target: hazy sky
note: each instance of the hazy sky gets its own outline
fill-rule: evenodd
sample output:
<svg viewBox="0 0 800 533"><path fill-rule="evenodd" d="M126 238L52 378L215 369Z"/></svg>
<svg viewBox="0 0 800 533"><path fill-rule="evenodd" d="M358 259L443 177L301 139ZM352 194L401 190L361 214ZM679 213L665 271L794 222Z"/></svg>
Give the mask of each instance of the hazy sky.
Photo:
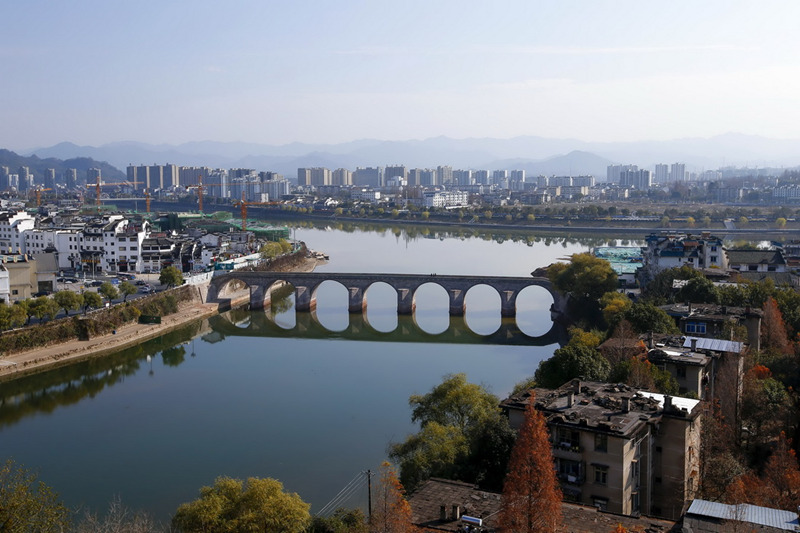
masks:
<svg viewBox="0 0 800 533"><path fill-rule="evenodd" d="M92 145L128 140L168 144L205 140L284 144L297 141L330 143L365 138L400 140L440 136L506 138L521 135L616 141L706 136L735 131L778 138L800 139L800 1L772 1L568 1L416 1L190 0L2 1L0 43L1 148L20 150L66 141Z"/></svg>

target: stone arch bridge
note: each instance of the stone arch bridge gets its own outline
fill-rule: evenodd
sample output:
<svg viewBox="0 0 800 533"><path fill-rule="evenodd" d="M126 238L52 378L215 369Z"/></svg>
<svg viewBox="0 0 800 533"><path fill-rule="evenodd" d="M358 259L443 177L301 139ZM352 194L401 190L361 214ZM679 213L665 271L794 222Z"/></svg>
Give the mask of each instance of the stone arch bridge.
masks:
<svg viewBox="0 0 800 533"><path fill-rule="evenodd" d="M307 312L316 308L316 288L325 281L336 281L348 289L348 311L352 313L362 313L367 305L366 293L371 284L383 282L394 288L397 294L397 311L399 315L411 315L415 309L415 293L422 285L433 283L445 289L449 298L449 313L453 316L463 316L465 312L465 296L469 289L478 285L486 285L494 288L501 297L501 316L506 317L516 317L516 298L522 290L530 286L542 287L550 293L554 302L551 308L553 318L565 312L565 300L547 278L536 277L473 276L376 273L286 272L236 271L216 276L210 281L206 302L219 302L221 294L230 282L237 280L250 287L250 309L260 309L269 304L272 290L282 283L292 284L295 292L295 309L299 312Z"/></svg>

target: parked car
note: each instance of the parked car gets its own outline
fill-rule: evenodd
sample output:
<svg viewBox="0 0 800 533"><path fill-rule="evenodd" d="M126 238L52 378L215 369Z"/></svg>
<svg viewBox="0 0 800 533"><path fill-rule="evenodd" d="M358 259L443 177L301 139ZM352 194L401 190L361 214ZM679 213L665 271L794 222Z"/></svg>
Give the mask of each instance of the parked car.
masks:
<svg viewBox="0 0 800 533"><path fill-rule="evenodd" d="M155 292L152 286L148 285L145 285L140 287L139 292L145 294L149 294Z"/></svg>
<svg viewBox="0 0 800 533"><path fill-rule="evenodd" d="M147 285L146 281L142 280L137 280L135 283L136 285L141 286Z"/></svg>
<svg viewBox="0 0 800 533"><path fill-rule="evenodd" d="M53 293L50 292L52 291L43 290L45 291L40 291L32 295L34 296L32 297L48 296Z"/></svg>
<svg viewBox="0 0 800 533"><path fill-rule="evenodd" d="M94 287L98 287L102 285L103 283L103 281L99 280L92 280L88 282L87 281L86 286Z"/></svg>

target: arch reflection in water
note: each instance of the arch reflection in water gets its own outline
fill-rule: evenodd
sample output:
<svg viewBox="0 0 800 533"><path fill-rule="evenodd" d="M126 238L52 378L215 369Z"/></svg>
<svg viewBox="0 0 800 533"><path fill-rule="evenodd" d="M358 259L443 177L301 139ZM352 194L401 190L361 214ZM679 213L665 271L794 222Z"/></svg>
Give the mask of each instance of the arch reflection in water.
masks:
<svg viewBox="0 0 800 533"><path fill-rule="evenodd" d="M401 342L451 343L547 346L557 343L564 344L567 334L563 326L553 322L549 331L543 335L536 337L528 336L520 330L513 319L503 318L498 329L487 335L478 334L470 329L463 316L449 316L449 326L443 333L431 334L419 327L414 316L398 315L398 326L394 331L386 332L379 331L370 325L365 313L341 313L348 321L347 327L338 331L329 330L318 320L315 313L296 313L296 326L289 330L276 324L270 313L261 311L252 311L242 308L213 317L209 321L215 336L236 336L275 337L279 338L292 337L321 339L328 338L341 338L351 340ZM244 314L249 314L249 327L244 329L236 326L234 322L244 322Z"/></svg>

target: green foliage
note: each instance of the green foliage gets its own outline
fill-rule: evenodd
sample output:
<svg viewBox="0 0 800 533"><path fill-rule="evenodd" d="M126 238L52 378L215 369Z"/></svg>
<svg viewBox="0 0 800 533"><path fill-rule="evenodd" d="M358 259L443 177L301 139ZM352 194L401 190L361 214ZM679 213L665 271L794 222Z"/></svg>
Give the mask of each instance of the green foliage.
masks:
<svg viewBox="0 0 800 533"><path fill-rule="evenodd" d="M538 385L545 388L557 388L572 379L581 376L588 380L599 381L606 381L610 371L610 364L597 350L580 345L568 345L555 351L552 357L541 362L534 375L535 380Z"/></svg>
<svg viewBox="0 0 800 533"><path fill-rule="evenodd" d="M557 290L563 293L568 293L581 300L595 301L600 299L603 294L615 290L618 284L618 278L608 262L589 253L573 254L570 264L557 263L548 267L548 277L553 283Z"/></svg>
<svg viewBox="0 0 800 533"><path fill-rule="evenodd" d="M719 299L719 292L711 281L705 277L696 277L691 279L678 291L677 296L678 301L697 303L717 303Z"/></svg>
<svg viewBox="0 0 800 533"><path fill-rule="evenodd" d="M462 431L482 418L488 417L498 409L499 399L479 385L468 383L464 373L445 375L442 383L433 388L431 392L425 395L412 395L409 399L409 403L412 408L412 421L419 422L422 427L431 422L436 422L443 426L452 425Z"/></svg>
<svg viewBox="0 0 800 533"><path fill-rule="evenodd" d="M368 529L364 513L359 509L353 509L337 508L330 517L323 517L315 516L306 533L367 533Z"/></svg>
<svg viewBox="0 0 800 533"><path fill-rule="evenodd" d="M98 293L103 297L109 302L115 299L119 296L119 291L114 285L109 282L103 282L98 289Z"/></svg>
<svg viewBox="0 0 800 533"><path fill-rule="evenodd" d="M432 476L462 480L500 488L507 458L513 443L513 432L500 412L498 399L479 385L468 383L464 374L446 375L441 383L425 395L413 395L408 402L412 408L412 420L420 423L421 429L419 433L409 436L404 442L390 446L390 457L400 465L401 481L407 488L412 489L420 482Z"/></svg>
<svg viewBox="0 0 800 533"><path fill-rule="evenodd" d="M649 332L671 334L679 333L679 330L675 324L674 320L663 310L651 304L638 302L633 304L629 310L625 313L624 318L631 324L636 334L641 334Z"/></svg>
<svg viewBox="0 0 800 533"><path fill-rule="evenodd" d="M168 266L161 270L159 277L159 283L168 287L173 287L181 285L183 282L183 276L181 271L176 267L172 266Z"/></svg>
<svg viewBox="0 0 800 533"><path fill-rule="evenodd" d="M92 291L88 291L83 294L83 299L82 303L84 308L84 312L90 308L100 308L103 304L101 296L97 293Z"/></svg>
<svg viewBox="0 0 800 533"><path fill-rule="evenodd" d="M536 382L534 377L530 376L520 381L515 384L511 393L510 396L515 396L523 392L527 391L536 387Z"/></svg>
<svg viewBox="0 0 800 533"><path fill-rule="evenodd" d="M592 349L596 348L603 342L603 334L595 330L593 331L585 331L577 327L573 327L568 330L570 337L568 344L570 346L583 346Z"/></svg>
<svg viewBox="0 0 800 533"><path fill-rule="evenodd" d="M58 304L52 299L45 296L41 296L29 301L27 310L30 315L35 317L40 320L45 318L52 319L58 312L59 308Z"/></svg>
<svg viewBox="0 0 800 533"><path fill-rule="evenodd" d="M390 458L400 463L401 470L400 481L406 487L413 489L421 482L433 476L447 478L457 478L458 467L457 463L464 461L469 449L467 438L464 433L454 426L444 426L434 420L423 426L419 433L409 436L403 443L391 445L389 454Z"/></svg>
<svg viewBox="0 0 800 533"><path fill-rule="evenodd" d="M132 283L128 281L125 281L119 284L119 291L123 296L123 301L126 302L128 296L138 293L137 287Z"/></svg>
<svg viewBox="0 0 800 533"><path fill-rule="evenodd" d="M676 395L679 391L679 384L669 371L660 369L648 361L634 357L616 364L613 368L609 376L609 381L616 383L625 383L634 387L663 394Z"/></svg>
<svg viewBox="0 0 800 533"><path fill-rule="evenodd" d="M603 315L604 320L608 326L612 327L618 323L619 321L630 308L633 302L625 295L616 291L612 291L604 294L600 300L600 305Z"/></svg>
<svg viewBox="0 0 800 533"><path fill-rule="evenodd" d="M688 266L684 265L683 267L667 269L660 272L643 288L642 295L644 299L656 305L674 302L673 280L689 280L700 277L704 277L702 273Z"/></svg>
<svg viewBox="0 0 800 533"><path fill-rule="evenodd" d="M69 529L71 513L49 486L38 480L36 475L15 463L11 460L7 460L0 468L0 531L11 533L60 533Z"/></svg>
<svg viewBox="0 0 800 533"><path fill-rule="evenodd" d="M213 532L217 533L234 533L250 531L267 531L277 533L302 533L311 522L309 511L310 505L302 501L297 494L283 492L283 486L279 481L269 478L248 478L246 482L228 477L218 477L212 487L207 486L200 488L200 499L180 505L172 521L172 525L178 532L187 533Z"/></svg>
<svg viewBox="0 0 800 533"><path fill-rule="evenodd" d="M80 294L69 290L63 290L56 293L53 298L59 307L65 311L65 314L72 310L77 310L82 306Z"/></svg>

